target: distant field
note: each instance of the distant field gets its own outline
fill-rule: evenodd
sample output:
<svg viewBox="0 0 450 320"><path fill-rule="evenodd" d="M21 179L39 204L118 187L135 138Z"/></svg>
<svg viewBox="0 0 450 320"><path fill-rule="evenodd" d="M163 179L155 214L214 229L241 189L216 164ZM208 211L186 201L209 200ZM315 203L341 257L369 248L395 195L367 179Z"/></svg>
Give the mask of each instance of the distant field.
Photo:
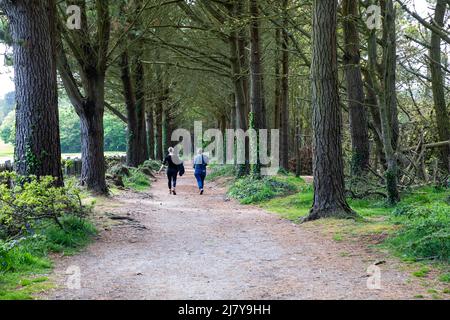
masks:
<svg viewBox="0 0 450 320"><path fill-rule="evenodd" d="M0 138L0 162L2 162L8 160L12 160L14 153L14 148L12 145L8 144L5 144Z"/></svg>
<svg viewBox="0 0 450 320"><path fill-rule="evenodd" d="M0 138L0 162L3 162L8 160L12 160L14 157L14 147L9 144L5 144ZM68 157L73 158L77 158L75 157L81 158L81 153L63 153L61 158L66 158ZM125 155L127 153L123 152L108 151L104 153L107 156L121 155Z"/></svg>

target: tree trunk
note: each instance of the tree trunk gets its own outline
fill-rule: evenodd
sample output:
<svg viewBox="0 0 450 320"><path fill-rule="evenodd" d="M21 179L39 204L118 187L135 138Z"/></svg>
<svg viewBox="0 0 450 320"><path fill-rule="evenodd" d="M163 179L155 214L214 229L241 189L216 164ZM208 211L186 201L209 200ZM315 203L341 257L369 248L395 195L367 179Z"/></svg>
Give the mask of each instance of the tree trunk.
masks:
<svg viewBox="0 0 450 320"><path fill-rule="evenodd" d="M281 69L280 65L281 59L280 60L281 37L281 32L280 28L276 27L275 34L275 62L274 60L275 68L275 80L274 103L273 128L280 129L280 118L281 112L280 114L281 102Z"/></svg>
<svg viewBox="0 0 450 320"><path fill-rule="evenodd" d="M56 9L54 0L19 0L14 2L6 1L0 1L0 6L9 19L11 34L13 41L13 49L16 95L16 129L15 152L15 169L17 173L23 175L52 176L57 179L57 185L63 185L63 180L61 166L61 156L59 126L58 106L55 39L56 33Z"/></svg>
<svg viewBox="0 0 450 320"><path fill-rule="evenodd" d="M162 96L159 96L157 100L155 114L156 130L155 134L156 154L156 159L159 160L163 160L163 105Z"/></svg>
<svg viewBox="0 0 450 320"><path fill-rule="evenodd" d="M146 114L146 119L147 137L149 156L150 159L154 159L155 157L154 133L153 109L152 106L149 106L147 111Z"/></svg>
<svg viewBox="0 0 450 320"><path fill-rule="evenodd" d="M121 73L121 77L123 88L123 92L125 100L126 109L127 115L127 165L131 167L138 167L140 163L139 156L140 148L139 141L137 112L136 111L136 104L130 71L129 62L128 49L124 49L123 54L122 52L120 61Z"/></svg>
<svg viewBox="0 0 450 320"><path fill-rule="evenodd" d="M234 89L235 107L235 123L236 129L241 129L246 132L248 128L248 110L246 110L246 106L247 102L244 79L242 76L241 53L239 49L238 32L237 30L231 30L229 38L230 59L231 67L231 77ZM242 7L239 5L239 1L234 1L232 5L229 8L229 16L236 18L241 14ZM237 176L240 177L247 175L249 172L249 165L247 164L237 165L236 170ZM248 160L248 146L247 143L244 151Z"/></svg>
<svg viewBox="0 0 450 320"><path fill-rule="evenodd" d="M399 200L399 196L397 184L397 177L398 173L396 151L396 139L392 137L395 136L395 125L396 119L392 118L394 114L397 115L396 76L396 35L395 12L393 0L387 0L386 5L385 18L384 22L385 44L384 53L383 57L385 62L384 69L384 87L383 102L380 108L380 114L384 147L387 165L387 169L385 173L387 187L388 199L389 204L396 204Z"/></svg>
<svg viewBox="0 0 450 320"><path fill-rule="evenodd" d="M337 0L313 0L313 43L312 64L311 68L312 80L313 123L314 133L313 137L314 149L313 169L314 177L314 201L311 211L304 221L308 221L326 217L335 217L342 218L355 217L356 213L352 211L346 201L345 194L341 136L341 111L339 102L338 87L337 46Z"/></svg>
<svg viewBox="0 0 450 320"><path fill-rule="evenodd" d="M86 185L91 190L100 194L106 194L108 191L105 179L105 173L104 142L103 119L104 109L102 108L104 99L102 94L98 94L98 99L94 102L87 102L84 107L86 112L79 114L80 118L80 124L82 140L81 146L82 150L82 166L81 179L82 185ZM99 80L98 91L102 87L103 79Z"/></svg>
<svg viewBox="0 0 450 320"><path fill-rule="evenodd" d="M283 17L282 44L282 53L281 57L282 65L281 92L280 125L280 167L286 170L289 170L289 53L288 48L289 36L287 30L289 22L287 15L288 0L283 0L282 7L283 5Z"/></svg>
<svg viewBox="0 0 450 320"><path fill-rule="evenodd" d="M144 39L140 37L136 40L136 35L142 32L142 20L141 16L137 16L135 26L136 33L132 36L136 44L136 51L133 60L133 75L135 87L136 108L137 122L138 126L137 130L139 148L137 156L138 162L139 165L149 158L146 129L146 119L145 115L146 107L145 69L141 59L144 57L145 43ZM142 9L142 0L134 0L134 10L136 13L140 13Z"/></svg>
<svg viewBox="0 0 450 320"><path fill-rule="evenodd" d="M366 171L369 165L370 156L369 150L368 124L364 104L364 89L360 65L360 42L357 21L359 13L359 0L344 0L343 4L344 24L344 33L345 51L344 56L345 74L347 89L347 93L352 149L352 175L357 176Z"/></svg>
<svg viewBox="0 0 450 320"><path fill-rule="evenodd" d="M264 87L262 74L263 72L261 58L261 47L259 29L259 12L257 0L250 0L250 12L251 16L250 25L250 60L251 100L251 128L257 130L257 147L256 152L258 152L257 160L257 164L253 166L253 174L257 177L259 177L261 172L261 168L258 149L259 149L259 138L258 129L266 129L265 121L264 102Z"/></svg>
<svg viewBox="0 0 450 320"><path fill-rule="evenodd" d="M446 105L444 87L444 79L441 64L442 60L441 55L441 36L435 32L432 32L430 50L430 70L432 81L432 87L436 120L439 138L440 141L445 141L450 139L450 122ZM446 9L446 0L437 0L433 23L439 27L444 29L444 20ZM440 166L445 173L449 175L450 169L450 145L448 144L440 148Z"/></svg>
<svg viewBox="0 0 450 320"><path fill-rule="evenodd" d="M106 167L104 153L104 137L103 124L105 89L105 76L108 65L108 58L111 22L109 0L96 1L96 6L90 10L95 10L96 26L97 27L95 40L89 37L90 27L87 23L88 8L85 1L79 1L82 17L81 30L70 30L70 37L67 33L66 41L74 40L81 45L82 50L78 50L69 44L69 49L71 49L78 66L78 73L84 93L80 91L80 86L71 69L72 65L69 62L60 36L58 36L58 69L68 96L80 118L81 128L82 160L82 167L81 182L90 190L99 194L108 194L105 178ZM59 30L64 33L68 30Z"/></svg>

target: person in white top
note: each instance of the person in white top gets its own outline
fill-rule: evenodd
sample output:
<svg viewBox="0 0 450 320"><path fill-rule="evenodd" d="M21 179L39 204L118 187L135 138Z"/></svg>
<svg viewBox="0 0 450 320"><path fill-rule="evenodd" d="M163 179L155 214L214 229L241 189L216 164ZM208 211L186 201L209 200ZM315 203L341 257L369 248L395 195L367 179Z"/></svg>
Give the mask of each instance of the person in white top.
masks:
<svg viewBox="0 0 450 320"><path fill-rule="evenodd" d="M194 159L193 164L194 170L195 168L194 174L197 181L198 187L200 191L200 195L203 195L204 191L204 183L206 176L206 168L209 162L209 160L207 156L203 154L203 150L202 149L198 149L197 155Z"/></svg>

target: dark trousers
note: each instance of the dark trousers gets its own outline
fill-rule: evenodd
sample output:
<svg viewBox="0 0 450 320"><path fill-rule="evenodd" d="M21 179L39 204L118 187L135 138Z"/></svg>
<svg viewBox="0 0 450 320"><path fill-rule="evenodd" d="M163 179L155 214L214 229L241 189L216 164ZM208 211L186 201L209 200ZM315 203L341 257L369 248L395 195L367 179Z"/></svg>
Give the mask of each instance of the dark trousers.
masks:
<svg viewBox="0 0 450 320"><path fill-rule="evenodd" d="M204 182L206 175L206 173L199 173L201 172L197 173L196 171L195 175L195 179L196 178L199 189L202 190L204 187Z"/></svg>
<svg viewBox="0 0 450 320"><path fill-rule="evenodd" d="M176 184L177 180L178 171L174 170L167 170L168 183L168 187L169 189L176 188Z"/></svg>

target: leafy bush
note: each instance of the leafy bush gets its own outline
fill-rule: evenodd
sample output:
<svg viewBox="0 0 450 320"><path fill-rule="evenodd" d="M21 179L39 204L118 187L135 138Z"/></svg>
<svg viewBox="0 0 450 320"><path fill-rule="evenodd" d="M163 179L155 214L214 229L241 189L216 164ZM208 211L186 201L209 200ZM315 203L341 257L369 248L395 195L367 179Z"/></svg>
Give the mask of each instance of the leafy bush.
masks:
<svg viewBox="0 0 450 320"><path fill-rule="evenodd" d="M74 109L68 101L60 101L59 115L60 123L60 135L61 151L64 153L79 153L81 150L81 142L80 137L81 133L80 128L80 120ZM104 147L105 151L126 151L126 125L115 116L107 113L104 116ZM15 144L15 110L12 110L4 119L0 127L0 138L6 143Z"/></svg>
<svg viewBox="0 0 450 320"><path fill-rule="evenodd" d="M97 232L94 226L87 220L74 216L64 216L61 220L62 228L54 224L49 226L42 230L42 234L45 238L45 246L47 250L54 252L60 252L65 251L66 253L70 253L75 250L88 244L92 236L96 236Z"/></svg>
<svg viewBox="0 0 450 320"><path fill-rule="evenodd" d="M135 168L130 168L129 173L131 173L127 176L123 176L123 180L125 187L139 191L142 191L147 189L151 184L150 178L139 169Z"/></svg>
<svg viewBox="0 0 450 320"><path fill-rule="evenodd" d="M247 204L256 203L271 199L280 195L287 195L297 191L297 187L288 181L282 181L273 177L265 177L261 179L256 179L250 176L240 179L238 179L229 190L229 195L234 198L238 199L243 204Z"/></svg>
<svg viewBox="0 0 450 320"><path fill-rule="evenodd" d="M81 201L80 192L72 183L68 183L65 187L56 187L54 177L43 177L39 179L33 176L27 177L20 176L13 172L4 172L0 174L0 226L1 224L0 233L3 237L15 237L20 236L26 233L32 233L35 227L40 223L50 220L56 223L59 227L64 228L60 220L63 215L71 215L79 217L83 217L89 212L90 208L83 205Z"/></svg>
<svg viewBox="0 0 450 320"><path fill-rule="evenodd" d="M20 238L16 240L0 240L0 272L21 272L39 269L46 269L52 265L45 257L48 252L64 252L69 254L74 252L78 248L82 247L89 243L90 239L97 233L95 227L87 220L78 218L73 216L65 216L60 220L65 229L61 229L58 225L50 224L41 229L34 235Z"/></svg>
<svg viewBox="0 0 450 320"><path fill-rule="evenodd" d="M156 160L146 160L142 165L143 167L147 167L154 171L158 171L159 170L161 166L161 162Z"/></svg>
<svg viewBox="0 0 450 320"><path fill-rule="evenodd" d="M28 239L24 238L19 241L0 241L0 272L13 272L26 271L34 269L44 269L50 267L50 263L37 252L43 252L42 248L36 249L37 246L41 246L42 242L42 238L36 235Z"/></svg>
<svg viewBox="0 0 450 320"><path fill-rule="evenodd" d="M402 206L394 211L393 221L402 225L401 230L391 239L387 242L392 245L405 256L409 258L432 259L436 259L450 262L450 206L439 204L438 203L430 206L412 206L414 205Z"/></svg>
<svg viewBox="0 0 450 320"><path fill-rule="evenodd" d="M215 165L217 166L212 166L211 170L208 174L206 178L206 179L211 181L220 177L231 177L235 175L235 169L234 165Z"/></svg>

